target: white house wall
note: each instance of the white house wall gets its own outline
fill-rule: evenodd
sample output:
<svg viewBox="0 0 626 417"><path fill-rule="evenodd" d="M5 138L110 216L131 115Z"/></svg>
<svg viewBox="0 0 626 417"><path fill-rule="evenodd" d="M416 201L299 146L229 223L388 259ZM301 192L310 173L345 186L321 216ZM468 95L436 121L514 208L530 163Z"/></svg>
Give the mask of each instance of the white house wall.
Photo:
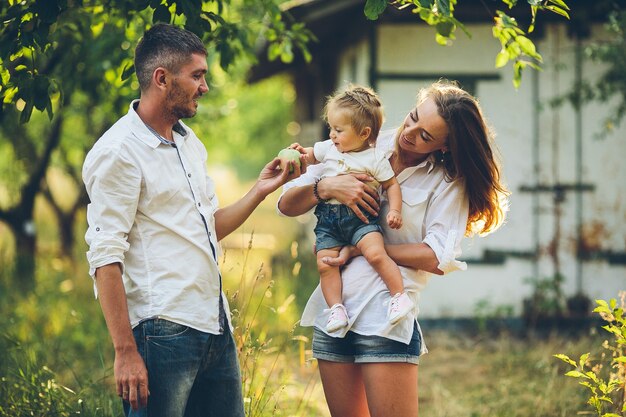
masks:
<svg viewBox="0 0 626 417"><path fill-rule="evenodd" d="M435 43L433 30L425 25L378 25L376 56L378 73L444 74L499 74L500 80L477 81L475 92L496 135L496 142L503 158L503 173L511 192L511 208L506 225L498 232L485 238L465 239L463 258L480 259L486 249L531 253L535 249L534 222L536 211L532 193L519 191L521 186L534 186L537 179L542 184L576 184L576 112L569 103L553 109L549 104L554 98L567 92L574 83L576 44L567 34L564 26L545 27L544 36L536 44L546 63L542 72L525 71L520 90L513 89L511 66L495 70L494 59L501 46L492 38L490 25L468 25L472 40L459 31L453 46L443 47ZM526 280L536 274L542 279L555 274L554 260L546 251L555 235L554 194L545 192L538 195L541 257L537 264L528 259L509 257L503 265L471 264L468 271L433 278L422 296L420 314L424 317L455 317L472 315L479 302L485 301L494 307L508 305L520 313L522 299L531 293L532 287ZM626 130L624 126L603 140L594 139L610 106L593 102L583 107L583 183L594 184L595 191L583 193L583 223L588 228L595 223L599 234L587 233L589 242L600 235L597 249L624 252L626 245ZM565 277L564 290L567 296L577 291L575 245L577 227L575 193L570 191L561 205L561 236L558 241L560 270ZM399 125L409 109L413 107L417 90L435 80L401 80L379 79L375 85L385 105L386 122L383 128L392 128ZM583 290L592 299L617 297L619 290L626 289L626 267L609 265L605 260L583 263ZM370 48L367 40L343 52L337 80L340 85L350 82L369 84ZM586 59L581 67L584 79L595 79L602 68ZM533 160L536 125L538 129L539 156L538 167ZM594 28L594 38L601 36L601 28Z"/></svg>

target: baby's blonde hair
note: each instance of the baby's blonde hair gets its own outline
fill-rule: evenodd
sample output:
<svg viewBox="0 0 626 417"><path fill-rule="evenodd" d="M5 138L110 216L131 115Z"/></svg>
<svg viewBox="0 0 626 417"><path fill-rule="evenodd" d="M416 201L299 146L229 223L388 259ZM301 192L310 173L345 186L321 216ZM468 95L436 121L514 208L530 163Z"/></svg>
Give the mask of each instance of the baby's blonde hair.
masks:
<svg viewBox="0 0 626 417"><path fill-rule="evenodd" d="M382 103L376 93L371 88L350 84L343 90L338 91L328 98L324 110L324 120L328 123L328 113L332 110L345 110L350 112L351 125L357 133L361 133L365 127L370 127L371 132L367 140L370 145L375 144L384 119Z"/></svg>

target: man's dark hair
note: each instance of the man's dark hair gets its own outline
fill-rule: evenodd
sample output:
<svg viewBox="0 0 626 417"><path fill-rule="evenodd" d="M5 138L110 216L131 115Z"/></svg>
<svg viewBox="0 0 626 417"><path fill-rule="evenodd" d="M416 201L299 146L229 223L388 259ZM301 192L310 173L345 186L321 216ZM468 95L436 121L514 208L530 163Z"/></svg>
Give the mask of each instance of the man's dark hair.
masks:
<svg viewBox="0 0 626 417"><path fill-rule="evenodd" d="M162 67L174 73L178 72L181 66L189 59L192 54L196 54L207 55L207 50L198 36L191 32L175 26L167 24L159 23L144 33L144 35L138 44L135 50L135 71L142 91L146 90L149 86L152 75L156 68Z"/></svg>

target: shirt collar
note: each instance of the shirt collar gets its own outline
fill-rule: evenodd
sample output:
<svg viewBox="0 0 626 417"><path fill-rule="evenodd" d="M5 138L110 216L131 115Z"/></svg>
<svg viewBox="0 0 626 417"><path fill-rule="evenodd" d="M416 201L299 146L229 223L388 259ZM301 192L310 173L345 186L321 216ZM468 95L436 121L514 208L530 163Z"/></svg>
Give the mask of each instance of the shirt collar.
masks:
<svg viewBox="0 0 626 417"><path fill-rule="evenodd" d="M139 116L136 111L136 108L140 101L141 100L137 99L132 101L129 107L128 116L130 117L132 125L133 133L137 138L153 149L158 147L162 142L147 126ZM173 127L173 131L178 134L179 134L183 141L189 136L189 129L179 120Z"/></svg>

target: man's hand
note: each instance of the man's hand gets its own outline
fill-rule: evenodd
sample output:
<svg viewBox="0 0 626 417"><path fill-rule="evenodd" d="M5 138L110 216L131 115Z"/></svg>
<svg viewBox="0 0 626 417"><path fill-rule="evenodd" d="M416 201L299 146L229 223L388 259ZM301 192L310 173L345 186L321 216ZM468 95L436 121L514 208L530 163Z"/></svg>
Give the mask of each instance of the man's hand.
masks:
<svg viewBox="0 0 626 417"><path fill-rule="evenodd" d="M352 209L356 216L364 222L369 223L368 219L363 213L364 210L375 216L379 211L378 194L373 188L366 184L374 179L366 174L348 174L334 177L324 177L318 184L318 192L321 198L326 200L333 198Z"/></svg>
<svg viewBox="0 0 626 417"><path fill-rule="evenodd" d="M290 160L284 169L278 169L281 163L281 158L275 158L264 167L259 175L256 186L260 194L264 197L270 194L290 180L297 178L306 171L306 161L303 160L303 156L301 156L300 165Z"/></svg>
<svg viewBox="0 0 626 417"><path fill-rule="evenodd" d="M114 366L114 372L117 389L117 393L124 401L129 402L133 410L138 410L139 408L146 407L149 395L147 370L144 362L138 351L130 350L116 352Z"/></svg>

